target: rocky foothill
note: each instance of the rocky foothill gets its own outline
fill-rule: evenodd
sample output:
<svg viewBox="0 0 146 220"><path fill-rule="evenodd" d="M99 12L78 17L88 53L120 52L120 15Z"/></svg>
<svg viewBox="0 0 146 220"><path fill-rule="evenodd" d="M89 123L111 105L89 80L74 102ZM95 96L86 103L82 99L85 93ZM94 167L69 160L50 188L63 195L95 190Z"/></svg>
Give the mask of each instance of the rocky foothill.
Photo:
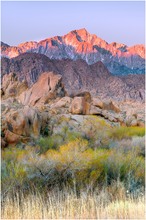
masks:
<svg viewBox="0 0 146 220"><path fill-rule="evenodd" d="M91 94L89 91L83 91L74 93L70 96L65 89L63 81L63 76L59 74L55 74L52 72L44 72L39 77L37 81L30 87L24 78L21 82L19 78L15 73L4 74L2 81L1 94L2 99L1 103L2 115L2 147L5 147L9 145L14 145L21 142L27 143L32 141L40 136L51 121L51 118L63 116L73 121L73 127L76 123L80 124L85 117L90 117L93 115L104 118L108 122L110 126L117 126L121 125L126 126L144 126L144 102L140 101L135 105L135 102L131 100L127 101L123 100L118 102L108 98L103 100L100 96Z"/></svg>

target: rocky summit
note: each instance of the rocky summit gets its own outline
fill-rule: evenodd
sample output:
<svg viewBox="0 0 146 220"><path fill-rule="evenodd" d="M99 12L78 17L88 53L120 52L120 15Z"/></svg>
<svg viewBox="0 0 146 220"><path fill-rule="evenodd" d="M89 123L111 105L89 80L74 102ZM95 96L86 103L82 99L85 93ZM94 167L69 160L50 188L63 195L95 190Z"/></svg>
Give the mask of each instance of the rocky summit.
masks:
<svg viewBox="0 0 146 220"><path fill-rule="evenodd" d="M111 43L108 43L94 34L90 34L85 28L78 30L74 30L63 36L58 36L52 37L36 42L34 41L22 43L16 46L11 46L2 42L1 45L1 54L3 57L12 58L17 57L17 56L26 52L32 53L45 54L48 58L53 59L59 60L66 59L76 60L81 59L86 61L90 65L99 62L97 61L102 61L103 63L108 69L112 74L120 75L133 74L140 74L145 72L145 49L144 45L136 45L129 47L124 44L115 42Z"/></svg>

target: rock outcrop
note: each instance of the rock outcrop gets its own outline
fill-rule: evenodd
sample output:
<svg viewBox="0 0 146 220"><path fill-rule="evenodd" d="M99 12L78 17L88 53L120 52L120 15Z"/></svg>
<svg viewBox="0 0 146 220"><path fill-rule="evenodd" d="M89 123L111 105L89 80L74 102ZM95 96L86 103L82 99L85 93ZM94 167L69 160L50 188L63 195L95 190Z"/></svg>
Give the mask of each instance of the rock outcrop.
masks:
<svg viewBox="0 0 146 220"><path fill-rule="evenodd" d="M47 104L50 99L54 99L58 97L62 97L65 95L65 91L61 82L61 75L56 75L51 72L46 72L41 75L36 83L29 89L25 91L19 96L18 100L24 105L29 105L34 106Z"/></svg>
<svg viewBox="0 0 146 220"><path fill-rule="evenodd" d="M43 106L48 103L48 100L54 100L65 96L65 91L61 81L61 75L56 75L51 72L46 72L40 76L39 80L30 88L27 87L26 82L20 82L16 76L16 75L12 73L4 76L2 82L2 92L3 90L2 99L2 135L3 133L2 141L3 147L10 145L16 144L20 142L25 142L30 141L34 138L38 138L40 136L41 132L45 127L48 122L48 113L42 110ZM11 92L13 88L13 93Z"/></svg>
<svg viewBox="0 0 146 220"><path fill-rule="evenodd" d="M58 100L52 104L51 104L50 108L54 109L53 108L55 109L56 108L69 108L70 105L72 101L72 99L73 98L69 97L66 96Z"/></svg>
<svg viewBox="0 0 146 220"><path fill-rule="evenodd" d="M25 81L20 81L15 74L11 73L4 76L2 82L2 101L1 105L2 113L2 146L5 147L9 145L15 145L21 142L30 142L35 139L39 138L42 132L48 124L51 117L57 115L65 114L72 117L77 117L77 115L84 115L88 116L95 115L103 118L108 121L111 125L118 124L116 125L133 126L144 126L144 113L142 109L141 110L142 103L139 102L139 105L134 105L134 103L129 103L130 108L128 107L128 103L120 102L115 102L114 100L108 99L105 100L100 97L91 95L90 92L85 91L72 94L72 96L67 95L66 91L62 82L63 80L62 76L58 74L54 74L53 72L46 72L41 74L37 82L30 87L29 88Z"/></svg>
<svg viewBox="0 0 146 220"><path fill-rule="evenodd" d="M75 97L74 97L70 107L70 112L73 114L81 114L86 115L84 114L89 114L90 109L91 97L90 93L88 92L83 92L75 95L77 96Z"/></svg>
<svg viewBox="0 0 146 220"><path fill-rule="evenodd" d="M92 101L92 105L98 107L99 108L103 108L103 103L100 98L96 97L96 98L93 97Z"/></svg>
<svg viewBox="0 0 146 220"><path fill-rule="evenodd" d="M114 101L109 100L109 101L103 103L103 107L101 107L105 110L114 111L112 112L119 113L120 111L120 110L116 103L112 102Z"/></svg>
<svg viewBox="0 0 146 220"><path fill-rule="evenodd" d="M44 129L47 123L47 115L44 111L43 113L39 112L36 108L34 108L27 106L20 106L17 102L17 106L12 103L11 106L6 106L5 111L2 112L2 132L3 136L2 138L3 142L2 143L2 147L4 147L8 145L14 145L20 142L28 142L35 138L38 138L40 134L42 129Z"/></svg>
<svg viewBox="0 0 146 220"><path fill-rule="evenodd" d="M90 106L88 102L86 102L84 97L75 97L72 102L71 104L70 111L72 114L81 114L86 115L84 114L89 114L89 112Z"/></svg>

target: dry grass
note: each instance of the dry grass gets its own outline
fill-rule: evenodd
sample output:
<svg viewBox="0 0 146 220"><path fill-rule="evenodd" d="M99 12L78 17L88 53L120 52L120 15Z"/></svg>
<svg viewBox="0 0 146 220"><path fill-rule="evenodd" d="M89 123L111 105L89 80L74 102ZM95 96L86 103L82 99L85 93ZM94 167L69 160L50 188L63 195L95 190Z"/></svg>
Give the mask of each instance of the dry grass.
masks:
<svg viewBox="0 0 146 220"><path fill-rule="evenodd" d="M144 197L136 200L126 198L126 197L121 200L120 199L116 199L111 202L110 203L107 192L102 191L99 196L95 194L89 195L86 193L82 193L78 199L75 193L59 192L52 192L47 195L43 196L39 194L35 195L34 194L30 194L24 197L24 195L19 196L18 193L15 198L7 197L2 205L2 219L144 219Z"/></svg>

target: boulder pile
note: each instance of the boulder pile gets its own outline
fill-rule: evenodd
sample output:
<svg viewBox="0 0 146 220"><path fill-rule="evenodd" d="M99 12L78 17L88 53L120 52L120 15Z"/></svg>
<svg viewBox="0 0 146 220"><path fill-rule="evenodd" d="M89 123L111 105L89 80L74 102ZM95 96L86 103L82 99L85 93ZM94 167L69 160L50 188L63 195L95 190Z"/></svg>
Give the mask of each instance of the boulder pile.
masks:
<svg viewBox="0 0 146 220"><path fill-rule="evenodd" d="M98 97L92 97L88 91L78 93L73 96L69 96L65 90L62 81L62 76L51 72L45 72L39 77L38 81L29 88L25 81L19 81L17 77L13 73L3 76L1 93L2 99L1 110L2 108L2 146L5 147L8 145L14 145L20 142L27 142L38 138L41 134L41 133L49 123L49 119L53 115L61 114L76 115L95 115L98 117L102 117L111 123L111 125L114 123L121 125L128 126L144 126L144 119L140 118L137 113L133 113L129 114L125 111L123 111L122 106L112 100L103 100Z"/></svg>

